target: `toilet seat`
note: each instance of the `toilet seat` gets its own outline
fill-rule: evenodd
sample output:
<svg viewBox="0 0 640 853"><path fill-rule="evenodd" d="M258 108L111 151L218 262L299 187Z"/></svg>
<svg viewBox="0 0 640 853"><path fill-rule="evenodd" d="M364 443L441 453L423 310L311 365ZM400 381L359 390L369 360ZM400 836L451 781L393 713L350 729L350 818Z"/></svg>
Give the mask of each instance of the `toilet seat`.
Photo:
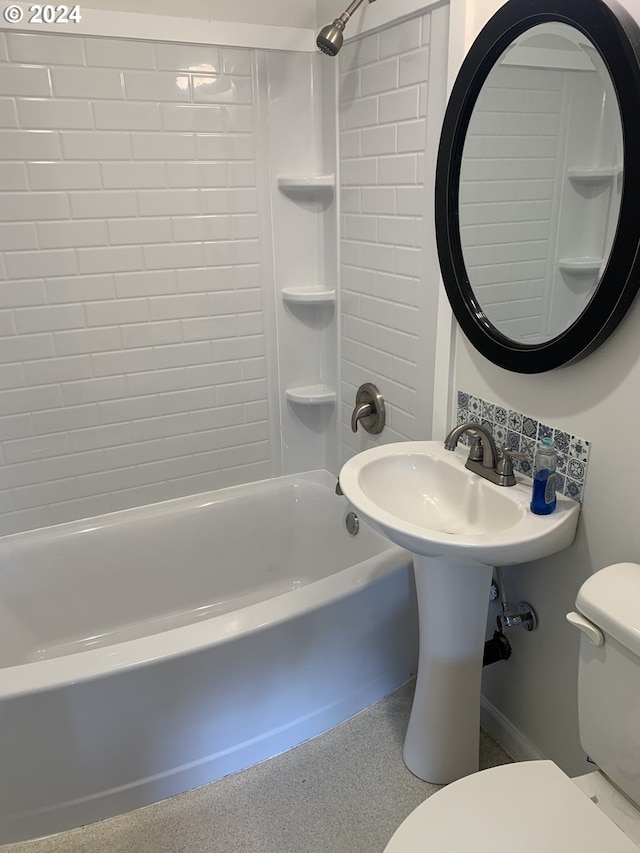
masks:
<svg viewBox="0 0 640 853"><path fill-rule="evenodd" d="M463 778L435 793L412 812L396 831L385 849L385 853L461 853L468 850L477 853L552 853L570 851L586 853L638 853L639 849L552 761L532 761L499 766Z"/></svg>

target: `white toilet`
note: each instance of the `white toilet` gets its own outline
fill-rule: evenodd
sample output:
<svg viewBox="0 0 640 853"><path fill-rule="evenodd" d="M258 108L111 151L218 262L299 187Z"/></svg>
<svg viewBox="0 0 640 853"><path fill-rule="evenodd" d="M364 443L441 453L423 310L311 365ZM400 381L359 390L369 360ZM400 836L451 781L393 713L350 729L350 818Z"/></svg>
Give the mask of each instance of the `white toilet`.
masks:
<svg viewBox="0 0 640 853"><path fill-rule="evenodd" d="M496 767L462 778L429 798L405 819L386 846L385 853L538 853L573 851L580 853L637 853L640 848L640 564L622 562L597 572L582 585L575 604L579 612L568 614L567 619L581 630L578 689L580 738L583 748L600 769L572 780L551 761L528 761Z"/></svg>

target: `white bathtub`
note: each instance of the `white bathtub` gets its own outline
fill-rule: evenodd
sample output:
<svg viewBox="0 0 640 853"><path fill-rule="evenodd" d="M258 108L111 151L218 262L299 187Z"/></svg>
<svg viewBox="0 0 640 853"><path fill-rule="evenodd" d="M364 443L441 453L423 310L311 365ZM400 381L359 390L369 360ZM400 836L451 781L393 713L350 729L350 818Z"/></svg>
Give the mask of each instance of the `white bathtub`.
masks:
<svg viewBox="0 0 640 853"><path fill-rule="evenodd" d="M212 781L272 756L338 724L404 683L416 670L417 624L410 555L386 542L363 523L356 537L345 531L346 500L334 494L335 478L324 471L256 483L0 538L0 843L42 836L136 808Z"/></svg>

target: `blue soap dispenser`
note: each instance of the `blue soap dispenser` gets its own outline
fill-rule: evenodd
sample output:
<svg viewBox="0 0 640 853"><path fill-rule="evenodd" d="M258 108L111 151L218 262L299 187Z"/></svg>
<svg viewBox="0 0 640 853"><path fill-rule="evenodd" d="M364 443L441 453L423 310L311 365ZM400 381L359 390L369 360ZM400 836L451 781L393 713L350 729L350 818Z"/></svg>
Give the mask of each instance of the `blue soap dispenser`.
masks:
<svg viewBox="0 0 640 853"><path fill-rule="evenodd" d="M556 471L558 456L557 450L551 438L543 438L536 452L534 462L532 496L530 506L532 513L543 515L552 513L556 507Z"/></svg>

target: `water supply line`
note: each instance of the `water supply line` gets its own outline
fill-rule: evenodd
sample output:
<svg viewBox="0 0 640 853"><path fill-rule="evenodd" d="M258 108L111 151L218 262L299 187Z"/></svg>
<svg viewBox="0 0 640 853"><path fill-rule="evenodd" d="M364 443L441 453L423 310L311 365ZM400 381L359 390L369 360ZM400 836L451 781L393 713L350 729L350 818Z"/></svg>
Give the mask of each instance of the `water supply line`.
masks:
<svg viewBox="0 0 640 853"><path fill-rule="evenodd" d="M501 612L496 618L497 627L493 634L493 638L485 642L483 658L483 667L501 660L508 660L512 652L512 648L503 630L514 627L521 627L528 631L534 630L537 625L537 619L532 607L526 602L522 601L515 606L508 602L503 574L501 567L495 567L496 580L491 584L490 599L500 598Z"/></svg>
<svg viewBox="0 0 640 853"><path fill-rule="evenodd" d="M501 606L501 613L497 618L498 629L502 631L506 628L521 627L528 631L534 630L537 626L537 618L534 610L527 602L521 601L515 606L508 602L502 569L499 565L495 570Z"/></svg>

